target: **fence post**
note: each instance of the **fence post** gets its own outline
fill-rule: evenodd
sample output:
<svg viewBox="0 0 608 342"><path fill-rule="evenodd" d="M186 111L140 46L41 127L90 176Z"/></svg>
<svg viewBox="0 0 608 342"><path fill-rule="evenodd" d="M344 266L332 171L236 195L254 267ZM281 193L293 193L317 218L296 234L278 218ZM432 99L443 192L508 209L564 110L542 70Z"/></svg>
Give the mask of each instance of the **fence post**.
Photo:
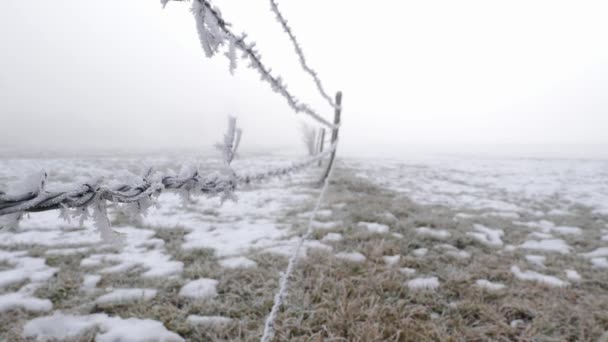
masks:
<svg viewBox="0 0 608 342"><path fill-rule="evenodd" d="M334 125L337 126L340 124L341 112L342 92L338 91L335 98L336 108L335 107ZM326 180L328 176L334 162L336 153L336 149L334 149L331 154L327 167L320 181L321 185ZM335 143L338 138L339 128L340 127L335 127L332 131L331 141L332 145Z"/></svg>
<svg viewBox="0 0 608 342"><path fill-rule="evenodd" d="M318 147L319 147L317 153L322 153L324 149L325 131L325 129L321 127L320 131ZM322 165L322 160L319 160L318 166L321 167Z"/></svg>

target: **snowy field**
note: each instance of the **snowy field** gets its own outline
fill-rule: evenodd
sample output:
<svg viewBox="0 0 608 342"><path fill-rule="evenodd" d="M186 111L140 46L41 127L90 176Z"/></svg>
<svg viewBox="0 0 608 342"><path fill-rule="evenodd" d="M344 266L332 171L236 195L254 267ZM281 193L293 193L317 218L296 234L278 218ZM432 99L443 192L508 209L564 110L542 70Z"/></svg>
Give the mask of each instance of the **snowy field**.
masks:
<svg viewBox="0 0 608 342"><path fill-rule="evenodd" d="M471 160L443 159L409 161L340 159L325 204L314 222L314 240L308 241L277 324L277 340L423 340L475 340L596 340L608 332L608 161L538 160ZM67 341L153 341L258 340L289 254L304 229L319 189L312 185L322 170L315 167L299 174L238 189L238 202L219 203L219 199L200 197L187 201L174 194L164 192L146 217L134 221L113 206L110 211L113 227L126 238L123 246L103 245L91 222L65 222L56 211L28 214L16 229L0 229L0 340ZM190 157L89 159L0 159L0 189L42 168L49 173L49 190L105 176L109 180L125 180L153 165L159 171L180 173L180 166L193 162ZM234 161L236 173L285 165L284 158L258 157ZM203 170L214 170L219 160L205 160Z"/></svg>

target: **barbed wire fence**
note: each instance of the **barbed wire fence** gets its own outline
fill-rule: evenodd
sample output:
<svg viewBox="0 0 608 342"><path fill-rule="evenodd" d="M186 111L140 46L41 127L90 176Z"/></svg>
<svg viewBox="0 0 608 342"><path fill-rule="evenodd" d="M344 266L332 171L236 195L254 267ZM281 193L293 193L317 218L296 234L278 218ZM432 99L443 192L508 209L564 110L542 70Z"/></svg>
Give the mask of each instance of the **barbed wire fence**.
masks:
<svg viewBox="0 0 608 342"><path fill-rule="evenodd" d="M222 165L217 171L204 175L197 169L186 175L165 175L150 168L133 184L108 185L102 178L61 191L47 191L48 174L43 171L29 189L22 191L0 192L0 216L10 217L14 225L24 213L59 210L61 218L67 220L78 219L82 222L87 219L92 219L104 243L117 243L123 240L123 236L111 228L107 210L109 202L121 207L121 212L136 216L144 215L154 202L154 198L164 192L176 192L188 199L192 195L218 196L221 201L237 199L235 193L238 186L291 174L318 163L329 156L329 160L319 183L321 189L313 211L310 216L306 232L301 235L289 259L286 270L281 274L279 288L274 297L274 302L265 322L261 341L270 341L274 335L274 324L289 285L289 279L297 263L303 243L309 238L313 231L313 222L322 203L333 171L338 142L342 104L342 93L338 91L334 101L328 94L316 71L309 66L301 46L275 0L270 0L270 8L292 44L301 67L312 79L319 93L334 111L334 123L328 121L310 106L296 98L289 90L281 77L272 73L272 69L263 64L261 55L245 33L235 34L231 29L231 25L221 16L221 11L208 0L192 0L192 11L196 24L201 45L207 57L211 58L223 50L229 61L229 72L234 73L237 67L237 49L249 62L249 66L260 74L261 80L269 84L272 90L285 99L289 107L296 113L304 113L324 127L331 130L331 145L324 150L325 129L321 130L320 139L317 143L316 154L287 166L250 174L237 174L232 167L243 133L236 123L236 118L229 117L227 130L221 143L215 145L222 155ZM163 7L170 1L185 1L181 0L160 0Z"/></svg>

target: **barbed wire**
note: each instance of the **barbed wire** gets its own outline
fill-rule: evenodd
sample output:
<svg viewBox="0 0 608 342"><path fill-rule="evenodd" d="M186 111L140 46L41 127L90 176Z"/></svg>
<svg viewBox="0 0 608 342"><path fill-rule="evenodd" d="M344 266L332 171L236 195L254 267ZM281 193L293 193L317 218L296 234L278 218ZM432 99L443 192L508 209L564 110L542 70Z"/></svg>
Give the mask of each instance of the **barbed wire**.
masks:
<svg viewBox="0 0 608 342"><path fill-rule="evenodd" d="M143 176L141 184L131 185L124 184L110 188L103 185L103 178L98 179L97 181L80 185L74 189L65 191L49 192L45 190L48 174L44 173L40 180L40 184L37 191L22 194L12 195L0 192L0 216L23 212L37 212L57 209L85 207L96 201L103 200L118 203L134 203L164 191L184 191L191 194L198 194L211 196L220 195L228 199L240 183L244 185L290 174L301 170L331 154L338 144L334 145L325 151L314 156L288 166L276 168L256 173L237 175L234 171L221 173L216 172L206 176L201 175L199 171L195 171L192 175L186 177L170 176L154 176L157 180L152 180L152 168ZM229 155L232 161L235 151L233 150ZM234 136L235 141L240 134Z"/></svg>
<svg viewBox="0 0 608 342"><path fill-rule="evenodd" d="M333 108L337 108L337 105L327 93L324 88L321 81L318 76L315 70L310 67L307 62L302 49L300 45L288 24L286 19L280 11L277 4L275 0L270 0L271 10L275 13L277 21L280 23L284 31L288 36L293 46L295 51L298 56L300 64L305 72L309 74L313 79L321 95Z"/></svg>
<svg viewBox="0 0 608 342"><path fill-rule="evenodd" d="M262 63L262 56L255 48L255 43L246 43L247 35L244 33L238 36L229 28L230 24L223 19L218 8L212 6L208 0L193 0L192 11L196 21L200 40L207 56L211 57L219 51L219 47L223 45L227 42L229 46L226 55L230 61L230 69L232 73L236 65L236 49L240 50L250 61L250 67L258 71L262 80L268 82L273 90L285 98L289 106L297 113L305 113L323 125L333 129L339 128L325 119L308 105L299 101L287 88L280 76L274 76L271 69Z"/></svg>
<svg viewBox="0 0 608 342"><path fill-rule="evenodd" d="M286 269L281 276L279 289L275 295L273 306L265 322L264 331L260 341L263 342L269 342L274 335L274 324L285 295L288 289L289 283L289 279L298 260L300 255L300 251L305 241L309 239L313 232L313 223L325 195L327 189L329 185L330 179L333 173L333 164L330 164L330 167L328 175L325 179L320 193L313 210L309 218L308 226L306 231L300 238L294 250L291 255ZM337 140L334 145L334 150L337 145Z"/></svg>

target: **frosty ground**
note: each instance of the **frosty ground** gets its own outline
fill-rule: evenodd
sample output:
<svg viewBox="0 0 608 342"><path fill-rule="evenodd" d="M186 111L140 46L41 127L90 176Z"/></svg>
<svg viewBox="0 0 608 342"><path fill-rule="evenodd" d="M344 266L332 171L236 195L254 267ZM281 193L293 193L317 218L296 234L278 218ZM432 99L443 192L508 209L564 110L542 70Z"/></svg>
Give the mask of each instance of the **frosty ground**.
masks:
<svg viewBox="0 0 608 342"><path fill-rule="evenodd" d="M276 340L422 341L431 340L536 340L547 341L608 339L608 162L563 160L468 160L443 158L404 161L343 159L338 162L324 205L314 223L315 231L292 278L287 298L276 325ZM261 336L264 320L271 308L279 277L298 237L304 230L319 189L314 186L322 170L316 167L300 174L239 189L239 201L220 204L217 198L196 198L186 203L176 194L162 194L158 206L139 222L129 219L116 208L112 211L113 226L127 238L124 247L103 245L91 223L66 222L58 218L59 212L34 213L23 219L17 229L0 230L0 340L121 341L172 341L257 340ZM119 178L142 172L142 165L152 165L167 172L189 161L187 157L172 158L36 159L0 159L0 185L8 184L29 171L48 170L52 188L88 181L100 175ZM286 164L282 158L257 157L234 161L235 171L260 170ZM212 171L219 161L206 159L205 168Z"/></svg>

